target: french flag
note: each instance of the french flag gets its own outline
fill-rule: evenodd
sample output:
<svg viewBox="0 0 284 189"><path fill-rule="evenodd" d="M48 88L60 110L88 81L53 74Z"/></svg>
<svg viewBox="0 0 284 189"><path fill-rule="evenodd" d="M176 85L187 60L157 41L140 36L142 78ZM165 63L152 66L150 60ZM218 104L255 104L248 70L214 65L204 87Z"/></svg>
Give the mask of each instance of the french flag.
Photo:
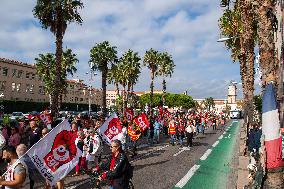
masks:
<svg viewBox="0 0 284 189"><path fill-rule="evenodd" d="M280 134L280 128L279 115L276 103L275 90L273 84L274 83L269 83L266 87L266 88L263 95L262 104L262 131L264 135L264 141L266 149L266 165L268 169L272 169L274 168L281 167L282 165L282 138Z"/></svg>

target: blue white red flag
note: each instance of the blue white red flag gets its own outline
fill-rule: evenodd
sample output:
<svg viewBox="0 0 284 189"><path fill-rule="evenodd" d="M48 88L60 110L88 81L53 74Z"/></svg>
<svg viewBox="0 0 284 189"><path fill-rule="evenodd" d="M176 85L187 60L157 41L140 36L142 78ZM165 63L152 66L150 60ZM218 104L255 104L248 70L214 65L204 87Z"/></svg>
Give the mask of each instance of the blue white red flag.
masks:
<svg viewBox="0 0 284 189"><path fill-rule="evenodd" d="M268 169L280 167L282 166L282 138L280 134L280 127L279 116L276 102L275 91L273 84L274 83L271 83L266 86L263 97L262 102L262 132L263 130L267 158L266 165Z"/></svg>

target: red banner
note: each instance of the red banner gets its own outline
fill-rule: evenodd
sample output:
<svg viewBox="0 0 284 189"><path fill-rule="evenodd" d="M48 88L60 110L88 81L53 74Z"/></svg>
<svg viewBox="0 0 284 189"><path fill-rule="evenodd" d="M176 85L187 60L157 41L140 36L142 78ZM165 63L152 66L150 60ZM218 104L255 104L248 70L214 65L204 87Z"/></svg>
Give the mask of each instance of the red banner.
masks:
<svg viewBox="0 0 284 189"><path fill-rule="evenodd" d="M134 122L140 127L141 131L145 131L149 126L149 122L147 117L145 113L143 113L141 114L135 118L134 117Z"/></svg>
<svg viewBox="0 0 284 189"><path fill-rule="evenodd" d="M52 117L50 113L42 113L41 115L40 113L40 118L45 125L47 125L52 123Z"/></svg>
<svg viewBox="0 0 284 189"><path fill-rule="evenodd" d="M132 109L128 108L126 108L125 113L125 115L127 119L129 122L133 120L134 116L134 113Z"/></svg>

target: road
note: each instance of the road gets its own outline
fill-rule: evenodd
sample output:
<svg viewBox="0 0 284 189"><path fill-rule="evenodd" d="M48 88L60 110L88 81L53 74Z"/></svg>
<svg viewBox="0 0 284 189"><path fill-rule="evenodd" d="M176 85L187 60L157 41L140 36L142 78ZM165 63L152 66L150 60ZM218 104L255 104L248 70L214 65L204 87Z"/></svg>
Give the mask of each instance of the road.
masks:
<svg viewBox="0 0 284 189"><path fill-rule="evenodd" d="M145 145L141 145L138 151L138 156L134 159L129 159L134 166L134 173L133 182L136 189L167 189L172 188L176 189L181 188L203 189L211 188L209 189L236 188L236 177L235 172L237 166L238 148L238 136L239 126L237 121L231 122L227 122L226 131L218 130L214 131L210 128L204 132L206 134L199 134L194 138L193 147L189 150L186 148L182 148L178 145L172 146L168 144L168 139L164 138L162 143L151 146ZM66 183L66 189L92 188L87 175L76 177L67 176ZM104 188L109 188L105 186Z"/></svg>

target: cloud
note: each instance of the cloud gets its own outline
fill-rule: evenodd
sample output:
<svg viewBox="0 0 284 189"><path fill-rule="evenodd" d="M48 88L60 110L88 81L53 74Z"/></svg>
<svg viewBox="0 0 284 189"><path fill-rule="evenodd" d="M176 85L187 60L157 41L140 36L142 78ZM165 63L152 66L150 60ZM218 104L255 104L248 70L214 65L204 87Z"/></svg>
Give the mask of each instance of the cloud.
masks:
<svg viewBox="0 0 284 189"><path fill-rule="evenodd" d="M69 25L65 35L63 47L72 48L74 52L78 55L79 60L77 77L87 80L89 76L85 74L89 69L88 62L90 49L97 43L107 40L113 45L117 47L119 56L128 49L136 50L142 58L146 50L154 48L160 51L167 51L173 56L176 66L175 71L172 78L167 78L167 90L170 92L180 93L186 90L195 98L204 98L210 96L217 98L225 98L228 83L226 81L235 80L240 81L239 70L238 64L232 64L230 58L229 52L224 48L224 44L215 42L219 38L218 19L223 11L219 6L219 0L131 0L83 0L84 7L80 12L83 19L83 25L78 25L73 23ZM0 35L0 56L26 62L34 62L34 58L40 53L51 52L55 52L55 38L49 30L43 30L38 21L33 15L32 10L36 2L32 0L25 0L25 2L18 0L2 0L0 10L0 20L1 24ZM149 70L143 68L139 81L135 87L135 90L149 90L150 81ZM101 76L98 72L94 82L94 87L100 87ZM156 89L161 89L161 78L156 78L155 85ZM109 84L108 89L115 88Z"/></svg>

